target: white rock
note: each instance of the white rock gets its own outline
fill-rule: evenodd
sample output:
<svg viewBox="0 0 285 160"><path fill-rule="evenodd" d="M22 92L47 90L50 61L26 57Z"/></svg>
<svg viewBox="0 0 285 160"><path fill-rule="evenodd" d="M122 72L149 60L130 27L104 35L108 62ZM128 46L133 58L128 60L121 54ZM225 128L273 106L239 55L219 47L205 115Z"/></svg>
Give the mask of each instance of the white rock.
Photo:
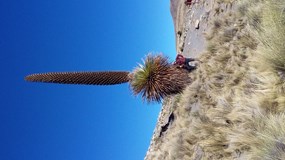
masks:
<svg viewBox="0 0 285 160"><path fill-rule="evenodd" d="M199 29L199 25L200 21L198 20L196 20L195 25L195 29Z"/></svg>

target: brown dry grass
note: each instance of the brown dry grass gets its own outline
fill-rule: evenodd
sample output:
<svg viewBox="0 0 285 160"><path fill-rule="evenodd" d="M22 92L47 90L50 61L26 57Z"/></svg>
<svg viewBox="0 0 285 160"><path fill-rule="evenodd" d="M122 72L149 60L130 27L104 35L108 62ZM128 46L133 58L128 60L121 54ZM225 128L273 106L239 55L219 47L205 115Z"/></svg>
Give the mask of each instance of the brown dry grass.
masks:
<svg viewBox="0 0 285 160"><path fill-rule="evenodd" d="M175 105L174 115L176 118L168 132L162 140L160 151L152 158L159 157L165 159L285 159L285 116L284 63L285 22L284 9L285 2L282 0L252 0L248 1L242 0L237 3L237 12L225 13L212 22L213 27L206 37L208 44L207 51L198 58L201 62L198 67L190 76L194 80L184 91Z"/></svg>

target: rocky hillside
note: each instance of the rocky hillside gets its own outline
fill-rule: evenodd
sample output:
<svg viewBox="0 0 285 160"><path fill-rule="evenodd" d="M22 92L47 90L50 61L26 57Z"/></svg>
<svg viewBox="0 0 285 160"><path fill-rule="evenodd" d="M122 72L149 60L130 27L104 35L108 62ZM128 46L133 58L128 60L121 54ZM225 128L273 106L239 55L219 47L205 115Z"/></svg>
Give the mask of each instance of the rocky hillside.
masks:
<svg viewBox="0 0 285 160"><path fill-rule="evenodd" d="M188 56L199 58L198 68L189 74L193 82L182 93L165 99L151 143L145 159L150 160L168 160L177 159L181 160L218 159L285 159L285 81L285 0L192 0L191 5L185 5L184 0L171 0L171 11L175 28L177 52Z"/></svg>

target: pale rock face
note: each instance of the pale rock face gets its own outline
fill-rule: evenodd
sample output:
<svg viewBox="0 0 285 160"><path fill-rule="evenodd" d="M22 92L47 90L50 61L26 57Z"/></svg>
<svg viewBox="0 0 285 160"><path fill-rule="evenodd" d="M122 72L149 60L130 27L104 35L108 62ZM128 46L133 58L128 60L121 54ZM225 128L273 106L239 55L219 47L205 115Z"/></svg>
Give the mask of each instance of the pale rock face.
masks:
<svg viewBox="0 0 285 160"><path fill-rule="evenodd" d="M176 45L176 49L177 53L182 53L181 51L183 47L184 39L185 38L183 34L182 34L185 28L185 17L187 9L187 7L184 3L185 0L170 0L170 10L173 20L175 31Z"/></svg>

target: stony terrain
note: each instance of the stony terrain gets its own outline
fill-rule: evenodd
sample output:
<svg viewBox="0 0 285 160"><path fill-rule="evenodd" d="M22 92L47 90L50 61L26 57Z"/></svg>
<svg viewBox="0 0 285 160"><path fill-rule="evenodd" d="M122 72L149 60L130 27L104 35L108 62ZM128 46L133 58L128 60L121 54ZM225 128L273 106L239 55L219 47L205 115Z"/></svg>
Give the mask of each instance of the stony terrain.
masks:
<svg viewBox="0 0 285 160"><path fill-rule="evenodd" d="M193 0L191 5L185 5L183 0L171 0L171 11L175 28L177 52L189 57L199 58L198 69L188 74L193 81L182 94L174 95L165 99L151 143L145 159L149 160L196 159L285 159L285 85L284 81L285 47L285 1L278 0Z"/></svg>

